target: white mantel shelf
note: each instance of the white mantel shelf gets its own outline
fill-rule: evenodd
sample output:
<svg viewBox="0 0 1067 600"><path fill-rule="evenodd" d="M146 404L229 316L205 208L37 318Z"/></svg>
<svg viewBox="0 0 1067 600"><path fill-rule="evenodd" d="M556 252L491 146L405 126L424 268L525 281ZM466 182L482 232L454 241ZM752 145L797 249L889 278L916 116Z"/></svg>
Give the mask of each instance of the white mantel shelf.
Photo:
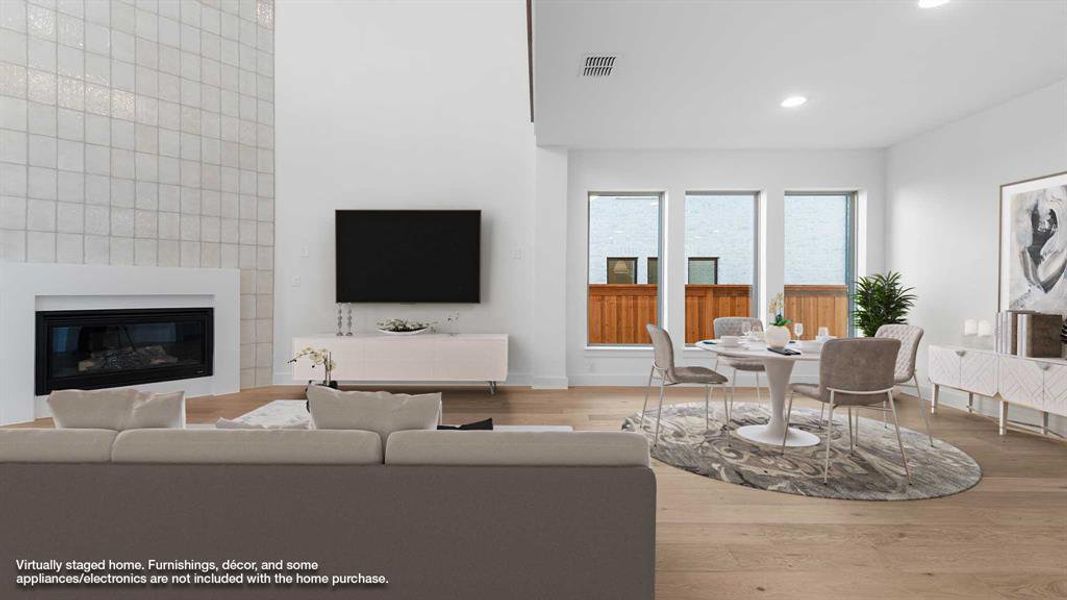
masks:
<svg viewBox="0 0 1067 600"><path fill-rule="evenodd" d="M409 383L452 382L486 382L494 392L497 383L506 380L508 372L508 334L437 334L397 335L359 333L349 336L338 336L334 334L320 334L294 338L292 345L294 355L304 347L325 348L330 351L336 365L332 378L340 382ZM293 365L293 379L301 382L324 379L322 367L316 367L303 358Z"/></svg>

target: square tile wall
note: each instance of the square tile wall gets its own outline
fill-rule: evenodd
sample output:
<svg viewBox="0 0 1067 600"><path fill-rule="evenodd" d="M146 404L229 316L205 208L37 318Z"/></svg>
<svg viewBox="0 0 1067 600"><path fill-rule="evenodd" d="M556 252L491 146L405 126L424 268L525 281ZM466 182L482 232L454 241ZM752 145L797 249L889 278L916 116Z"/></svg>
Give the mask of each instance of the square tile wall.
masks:
<svg viewBox="0 0 1067 600"><path fill-rule="evenodd" d="M47 262L241 269L241 387L269 385L272 377L274 161L273 0L0 0L0 261Z"/></svg>

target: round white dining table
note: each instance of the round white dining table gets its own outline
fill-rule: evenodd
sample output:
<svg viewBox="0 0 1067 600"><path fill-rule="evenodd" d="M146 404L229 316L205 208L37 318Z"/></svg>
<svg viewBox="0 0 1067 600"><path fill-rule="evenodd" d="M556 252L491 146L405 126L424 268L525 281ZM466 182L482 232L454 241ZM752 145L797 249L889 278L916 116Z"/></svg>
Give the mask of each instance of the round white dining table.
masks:
<svg viewBox="0 0 1067 600"><path fill-rule="evenodd" d="M732 358L761 361L764 365L771 396L771 415L767 424L742 426L736 430L737 436L756 443L782 446L787 427L784 411L786 396L789 390L790 376L795 362L818 362L820 357L819 353L802 353L794 355L784 355L769 351L763 342L741 342L739 346L725 347L721 342L703 341L696 344L699 349L713 353L722 358ZM789 426L784 445L794 447L815 446L821 441L817 436ZM794 344L790 344L789 348L798 351Z"/></svg>

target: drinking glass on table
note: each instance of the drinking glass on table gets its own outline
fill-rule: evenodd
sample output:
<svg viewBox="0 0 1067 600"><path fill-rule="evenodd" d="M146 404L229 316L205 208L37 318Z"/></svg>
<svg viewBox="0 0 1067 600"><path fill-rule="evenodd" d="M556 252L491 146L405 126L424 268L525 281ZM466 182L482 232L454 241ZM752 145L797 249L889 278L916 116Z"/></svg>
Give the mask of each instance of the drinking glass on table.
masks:
<svg viewBox="0 0 1067 600"><path fill-rule="evenodd" d="M797 339L801 339L804 331L803 323L797 322L794 325L794 332Z"/></svg>
<svg viewBox="0 0 1067 600"><path fill-rule="evenodd" d="M741 326L741 332L744 337L747 338L749 337L752 331L752 323L747 320L743 320Z"/></svg>
<svg viewBox="0 0 1067 600"><path fill-rule="evenodd" d="M824 326L819 326L817 337L820 339L825 339L829 337L829 331L828 327Z"/></svg>

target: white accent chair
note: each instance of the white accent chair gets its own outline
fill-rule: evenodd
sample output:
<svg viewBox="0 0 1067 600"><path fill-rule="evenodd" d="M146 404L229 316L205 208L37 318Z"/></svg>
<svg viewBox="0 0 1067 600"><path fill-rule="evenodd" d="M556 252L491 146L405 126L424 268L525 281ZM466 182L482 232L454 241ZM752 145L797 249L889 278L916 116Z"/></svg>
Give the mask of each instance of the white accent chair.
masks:
<svg viewBox="0 0 1067 600"><path fill-rule="evenodd" d="M902 387L906 386L913 387L920 402L920 408L923 418L930 445L934 446L927 409L924 405L924 399L918 382L916 370L916 359L918 346L925 331L919 327L903 324L886 324L879 327L874 337L879 338L898 339L901 343L895 366L894 381L896 385Z"/></svg>

